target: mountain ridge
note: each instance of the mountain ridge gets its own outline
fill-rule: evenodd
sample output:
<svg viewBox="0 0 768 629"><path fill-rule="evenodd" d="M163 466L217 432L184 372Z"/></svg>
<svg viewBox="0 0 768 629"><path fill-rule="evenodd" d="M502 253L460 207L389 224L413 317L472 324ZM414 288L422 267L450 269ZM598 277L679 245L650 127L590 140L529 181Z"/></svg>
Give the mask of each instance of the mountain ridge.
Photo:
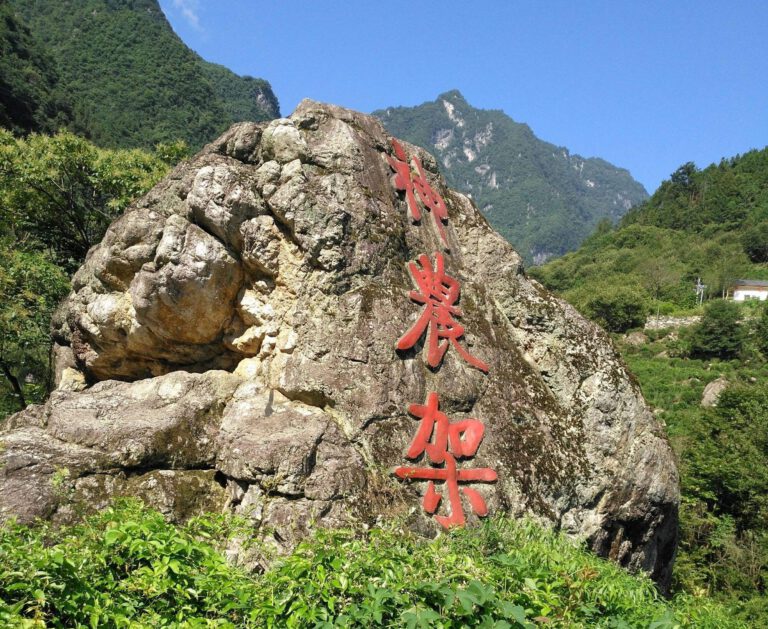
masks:
<svg viewBox="0 0 768 629"><path fill-rule="evenodd" d="M629 171L614 166L602 158L585 158L563 147L538 139L529 125L516 121L499 109L482 110L472 107L458 89L441 93L436 99L414 107L390 107L373 112L391 133L435 153L449 183L472 197L494 227L516 247L528 262L540 263L574 249L589 235L600 220L607 217L614 223L633 206L648 197L645 187L631 178Z"/></svg>

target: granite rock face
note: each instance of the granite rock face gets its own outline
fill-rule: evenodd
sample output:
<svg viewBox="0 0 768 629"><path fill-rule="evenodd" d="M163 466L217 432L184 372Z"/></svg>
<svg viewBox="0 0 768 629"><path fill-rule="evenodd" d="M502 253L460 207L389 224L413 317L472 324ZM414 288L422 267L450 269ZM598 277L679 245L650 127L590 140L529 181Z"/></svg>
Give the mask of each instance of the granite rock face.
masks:
<svg viewBox="0 0 768 629"><path fill-rule="evenodd" d="M250 517L256 533L288 547L313 527L367 524L398 517L428 535L441 528L420 506L426 482L396 480L390 470L407 462L404 455L419 426L408 405L424 403L429 392L439 392L440 409L453 420L480 418L486 431L476 455L461 466L493 468L497 482L472 484L492 513L530 514L588 540L593 549L629 568L646 570L663 585L668 580L676 543L678 479L671 449L606 334L524 275L519 255L490 227L468 198L446 188L431 155L404 143L408 156L420 158L432 187L442 195L448 210L445 248L427 212L417 225L407 218L405 198L395 189L386 155L392 153L391 139L374 118L305 100L291 117L264 124L240 123L176 170L116 221L73 279L73 291L55 319L57 375L61 385L48 402L11 417L0 435L0 517L70 519L84 507L98 508L116 495L138 495L176 519L204 510L228 509ZM443 251L447 273L461 282L462 347L489 365L488 375L470 366L451 345L438 368L428 367L421 345L397 352L394 342L417 321L424 307L410 298L409 260ZM477 519L465 503L470 525Z"/></svg>

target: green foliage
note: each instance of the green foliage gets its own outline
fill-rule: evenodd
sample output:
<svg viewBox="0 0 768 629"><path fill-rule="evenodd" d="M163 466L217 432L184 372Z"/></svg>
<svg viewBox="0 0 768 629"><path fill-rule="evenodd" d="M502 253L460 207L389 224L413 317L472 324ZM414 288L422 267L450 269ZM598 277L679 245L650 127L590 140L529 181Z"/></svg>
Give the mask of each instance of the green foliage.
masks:
<svg viewBox="0 0 768 629"><path fill-rule="evenodd" d="M261 575L249 575L227 563L218 549L234 536L240 538L248 532L241 524L230 525L221 516L198 519L183 527L168 525L158 513L126 500L74 527L57 529L47 526L31 528L9 525L0 528L0 620L13 627L27 622L57 626L142 627L349 627L372 626L405 627L655 627L739 627L722 608L707 601L683 596L670 603L660 600L649 579L631 576L611 563L599 559L565 539L528 522L494 519L479 528L457 531L428 542L396 528L376 529L361 538L344 531L320 531Z"/></svg>
<svg viewBox="0 0 768 629"><path fill-rule="evenodd" d="M755 627L768 626L768 519L766 511L768 466L768 364L753 357L735 361L704 360L667 356L681 353L680 342L659 332L660 339L641 347L621 346L622 354L641 384L645 396L665 421L672 444L678 456L682 490L680 547L675 566L676 588L697 596L710 596L728 605L735 616ZM716 408L704 409L699 405L704 387L721 375L734 384L722 394Z"/></svg>
<svg viewBox="0 0 768 629"><path fill-rule="evenodd" d="M24 407L28 401L39 402L47 391L49 340L49 323L51 315L58 302L67 292L69 285L65 274L44 253L19 249L8 236L0 239L0 369L6 384L0 397L3 415Z"/></svg>
<svg viewBox="0 0 768 629"><path fill-rule="evenodd" d="M227 563L223 555L205 539L222 527L215 519L199 520L183 528L176 528L166 523L161 514L147 510L134 500L119 504L77 526L60 530L44 526L32 529L19 526L7 526L0 529L0 617L6 626L21 624L22 619L37 621L40 626L139 627L183 626L242 626L256 590L254 581Z"/></svg>
<svg viewBox="0 0 768 629"><path fill-rule="evenodd" d="M768 602L765 597L768 586L768 394L767 386L737 385L723 392L716 409L703 411L687 432L689 443L683 469L683 530L680 562L677 569L678 579L686 589L706 592L735 600L742 616L762 627L768 620Z"/></svg>
<svg viewBox="0 0 768 629"><path fill-rule="evenodd" d="M757 263L763 263L768 262L768 221L763 221L758 224L748 229L742 233L741 240L745 252L751 261Z"/></svg>
<svg viewBox="0 0 768 629"><path fill-rule="evenodd" d="M738 530L759 528L768 534L768 387L764 384L752 386L733 386L724 391L719 400L717 407L704 415L704 421L697 426L694 435L697 444L688 462L690 474L690 495L706 502L718 515L723 514L731 516Z"/></svg>
<svg viewBox="0 0 768 629"><path fill-rule="evenodd" d="M41 132L51 132L71 123L71 108L58 84L59 79L52 60L43 47L30 31L14 14L9 5L3 2L0 6L0 126L10 128L14 133Z"/></svg>
<svg viewBox="0 0 768 629"><path fill-rule="evenodd" d="M754 342L759 352L768 360L768 302L765 302L761 307L755 322L754 331Z"/></svg>
<svg viewBox="0 0 768 629"><path fill-rule="evenodd" d="M225 112L228 118L233 121L258 121L279 116L279 103L268 82L262 79L246 76L237 76L224 66L203 61L202 68L203 74L210 83L216 94L221 100Z"/></svg>
<svg viewBox="0 0 768 629"><path fill-rule="evenodd" d="M648 310L646 298L640 290L631 287L619 286L602 286L596 288L594 292L590 292L582 296L581 300L574 301L575 305L590 318L611 332L623 332L636 327L642 327L645 322Z"/></svg>
<svg viewBox="0 0 768 629"><path fill-rule="evenodd" d="M86 130L88 137L100 146L149 149L161 142L172 142L182 137L194 149L213 139L236 120L267 120L279 115L276 100L267 82L249 77L240 77L225 68L208 64L182 42L170 27L156 0L81 0L74 2L59 0L12 0L11 4L46 47L47 55L53 59L61 90L69 95L77 128Z"/></svg>
<svg viewBox="0 0 768 629"><path fill-rule="evenodd" d="M753 151L701 170L689 163L677 170L669 180L664 182L648 201L630 210L615 230L608 232L604 229L586 240L579 250L540 267L531 269L531 274L551 289L561 292L568 300L576 291L594 290L598 285L641 285L658 309L665 302L678 309L690 308L695 300L694 286L699 276L707 286L707 297L724 297L735 278L768 279L768 265L762 259L761 247L765 247L768 237L764 231L768 222L768 148L758 151Z"/></svg>
<svg viewBox="0 0 768 629"><path fill-rule="evenodd" d="M139 150L102 150L67 131L51 136L32 134L26 138L17 138L0 128L0 367L4 383L0 386L0 418L25 406L26 402L42 402L49 387L50 320L53 311L68 289L67 275L79 266L90 247L100 241L108 225L137 197L154 185L187 150L183 141L158 145L156 155Z"/></svg>
<svg viewBox="0 0 768 629"><path fill-rule="evenodd" d="M54 252L56 261L71 272L81 263L90 247L99 242L110 222L119 215L132 200L149 189L170 170L168 162L184 149L183 145L161 145L161 158L140 150L104 150L66 131L51 137L34 134L25 139L14 138L10 133L0 130L0 208L3 230L14 233L21 241L31 238Z"/></svg>
<svg viewBox="0 0 768 629"><path fill-rule="evenodd" d="M647 192L627 172L599 159L586 159L537 138L526 124L517 123L501 111L475 109L456 91L451 91L417 107L398 107L374 112L392 134L427 149L438 157L441 170L452 187L470 194L495 229L511 242L528 263L560 255L579 246L601 220L607 219L601 230L616 221L626 210L626 206L638 203L647 198ZM471 159L464 153L465 143L476 153ZM453 107L452 114L448 115L444 101ZM458 115L463 121L462 128L454 121Z"/></svg>
<svg viewBox="0 0 768 629"><path fill-rule="evenodd" d="M706 306L700 322L694 328L690 338L690 350L692 355L697 357L735 358L741 350L744 336L740 323L741 313L737 304L717 299Z"/></svg>

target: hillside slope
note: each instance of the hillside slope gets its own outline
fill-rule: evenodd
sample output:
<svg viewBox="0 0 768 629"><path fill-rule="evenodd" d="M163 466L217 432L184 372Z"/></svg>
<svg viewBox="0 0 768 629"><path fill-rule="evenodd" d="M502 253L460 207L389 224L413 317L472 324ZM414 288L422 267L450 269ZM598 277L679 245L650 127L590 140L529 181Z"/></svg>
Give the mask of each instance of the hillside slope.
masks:
<svg viewBox="0 0 768 629"><path fill-rule="evenodd" d="M572 155L567 149L539 140L527 125L516 122L499 110L483 110L472 107L456 89L417 107L393 107L374 112L392 134L425 148L437 156L442 170L451 186L471 195L496 230L506 237L529 262L540 263L576 248L603 217L616 221L633 206L647 198L646 190L625 171L603 160Z"/></svg>
<svg viewBox="0 0 768 629"><path fill-rule="evenodd" d="M53 61L31 32L17 17L7 3L0 1L0 125L17 133L54 131L60 126L65 126L71 122L71 112L60 85Z"/></svg>
<svg viewBox="0 0 768 629"><path fill-rule="evenodd" d="M249 77L240 77L223 67L207 63L185 45L173 31L156 0L12 0L11 5L46 47L55 62L56 69L73 105L76 121L98 145L110 147L150 147L159 142L183 139L196 148L209 141L235 121L246 120L261 121L279 116L278 103L267 82Z"/></svg>
<svg viewBox="0 0 768 629"><path fill-rule="evenodd" d="M605 287L628 287L647 300L654 300L657 308L691 306L695 300L694 285L699 276L707 286L707 296L714 297L725 294L733 280L739 278L768 279L768 147L724 160L699 171L692 163L684 164L667 179L648 201L629 212L615 231L604 225L576 251L531 272L548 287L561 293L578 306L586 297Z"/></svg>

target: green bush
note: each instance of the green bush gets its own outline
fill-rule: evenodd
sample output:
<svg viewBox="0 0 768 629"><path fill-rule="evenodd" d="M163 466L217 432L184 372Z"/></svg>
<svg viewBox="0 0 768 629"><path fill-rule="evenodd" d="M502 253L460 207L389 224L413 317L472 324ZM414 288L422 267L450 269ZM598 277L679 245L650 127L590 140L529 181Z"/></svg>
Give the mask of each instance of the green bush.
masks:
<svg viewBox="0 0 768 629"><path fill-rule="evenodd" d="M241 626L247 622L247 614L257 595L256 582L242 571L229 565L223 555L207 540L214 534L223 532L222 521L210 518L196 521L184 528L177 528L165 522L161 514L146 509L137 501L125 501L87 520L84 524L58 530L46 525L33 528L10 526L0 527L0 623L4 626L20 626L23 620L34 621L39 626L114 627L222 626Z"/></svg>
<svg viewBox="0 0 768 629"><path fill-rule="evenodd" d="M688 433L690 441L683 468L683 526L681 562L677 570L679 580L689 589L703 588L710 593L729 596L739 600L742 616L763 627L768 620L768 607L765 596L768 585L768 387L756 385L729 387L720 397L717 408L703 411ZM758 604L762 600L762 612Z"/></svg>
<svg viewBox="0 0 768 629"><path fill-rule="evenodd" d="M720 397L716 408L706 413L705 418L696 428L696 446L690 450L689 461L691 481L691 494L708 502L716 512L733 517L740 530L758 527L768 532L768 386L764 385L730 386Z"/></svg>
<svg viewBox="0 0 768 629"><path fill-rule="evenodd" d="M706 306L700 323L692 329L690 340L690 350L692 356L705 358L710 357L718 357L724 359L737 357L741 350L744 338L743 330L740 324L741 314L739 308L735 303L722 300L715 300Z"/></svg>
<svg viewBox="0 0 768 629"><path fill-rule="evenodd" d="M621 286L604 286L585 296L581 308L587 316L612 332L624 332L632 328L644 326L648 311L647 299L639 289Z"/></svg>
<svg viewBox="0 0 768 629"><path fill-rule="evenodd" d="M26 138L16 138L0 128L0 219L3 231L12 233L22 242L32 240L43 248L53 250L57 262L71 272L79 266L89 249L100 241L110 223L136 198L151 188L170 170L169 160L181 156L186 149L181 143L158 145L160 156L139 150L102 150L86 140L67 132L49 136L33 134Z"/></svg>
<svg viewBox="0 0 768 629"><path fill-rule="evenodd" d="M680 341L661 332L650 335L652 342L640 347L622 346L622 355L639 381L646 399L660 412L679 460L681 479L680 543L674 573L676 590L713 598L727 604L735 616L754 627L768 627L768 511L765 497L768 492L768 396L768 364L757 359L718 361L714 370L710 360L669 357ZM722 394L716 408L704 409L699 404L706 384L722 376L734 384Z"/></svg>
<svg viewBox="0 0 768 629"><path fill-rule="evenodd" d="M358 536L346 531L320 531L261 575L248 574L228 564L218 549L232 536L242 537L246 532L236 521L233 527L221 516L198 519L183 527L174 527L136 501L124 501L72 528L6 526L0 529L0 621L6 626L172 627L489 627L684 627L721 628L742 626L711 601L681 596L670 603L661 600L648 578L632 576L561 536L524 521L492 519L475 528L455 531L430 541L419 538L394 526Z"/></svg>

